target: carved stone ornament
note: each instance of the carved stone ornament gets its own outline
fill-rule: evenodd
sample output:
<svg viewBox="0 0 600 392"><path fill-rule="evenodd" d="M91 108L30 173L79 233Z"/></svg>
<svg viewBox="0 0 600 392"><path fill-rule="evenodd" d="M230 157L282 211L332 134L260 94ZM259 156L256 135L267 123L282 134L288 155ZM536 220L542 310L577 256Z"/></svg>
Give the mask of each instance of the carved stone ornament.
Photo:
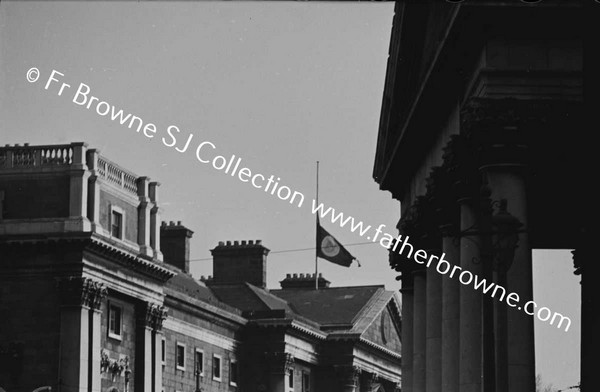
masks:
<svg viewBox="0 0 600 392"><path fill-rule="evenodd" d="M167 318L167 311L165 307L159 304L145 303L140 312L139 320L147 326L157 331L161 331L164 320Z"/></svg>
<svg viewBox="0 0 600 392"><path fill-rule="evenodd" d="M106 373L110 375L111 381L116 381L117 377L121 377L124 376L126 384L128 384L131 374L131 370L129 364L129 356L123 356L117 360L118 359L112 359L110 358L108 350L102 348L100 355L101 360L100 363L101 373Z"/></svg>

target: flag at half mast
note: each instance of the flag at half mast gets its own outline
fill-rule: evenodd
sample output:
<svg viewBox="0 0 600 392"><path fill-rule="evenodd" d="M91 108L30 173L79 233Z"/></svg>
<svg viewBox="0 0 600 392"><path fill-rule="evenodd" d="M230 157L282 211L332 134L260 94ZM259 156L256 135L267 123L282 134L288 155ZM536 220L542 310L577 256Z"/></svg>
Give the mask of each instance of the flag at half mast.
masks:
<svg viewBox="0 0 600 392"><path fill-rule="evenodd" d="M355 259L357 262L360 268L360 264L356 258L351 254L330 234L321 226L317 218L317 256L339 265L349 267Z"/></svg>

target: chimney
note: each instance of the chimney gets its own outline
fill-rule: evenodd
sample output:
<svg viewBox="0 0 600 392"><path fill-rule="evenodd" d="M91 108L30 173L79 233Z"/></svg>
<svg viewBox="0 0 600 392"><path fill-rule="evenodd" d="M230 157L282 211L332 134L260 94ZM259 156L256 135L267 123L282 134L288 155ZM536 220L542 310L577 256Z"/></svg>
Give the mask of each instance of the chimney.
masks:
<svg viewBox="0 0 600 392"><path fill-rule="evenodd" d="M288 273L285 279L280 281L281 289L315 289L315 274L300 274L294 273L293 275ZM323 277L321 273L319 273L318 280L318 288L321 289L330 287L330 282Z"/></svg>
<svg viewBox="0 0 600 392"><path fill-rule="evenodd" d="M164 262L172 265L189 274L190 245L189 240L193 235L193 232L181 224L180 220L176 224L172 221L168 224L163 221L160 230L160 245Z"/></svg>
<svg viewBox="0 0 600 392"><path fill-rule="evenodd" d="M241 241L241 244L235 240L232 245L231 241L223 242L219 242L218 246L211 250L213 257L213 276L212 285L225 284L239 284L247 282L254 285L262 288L266 288L266 262L269 249L263 246L260 240Z"/></svg>

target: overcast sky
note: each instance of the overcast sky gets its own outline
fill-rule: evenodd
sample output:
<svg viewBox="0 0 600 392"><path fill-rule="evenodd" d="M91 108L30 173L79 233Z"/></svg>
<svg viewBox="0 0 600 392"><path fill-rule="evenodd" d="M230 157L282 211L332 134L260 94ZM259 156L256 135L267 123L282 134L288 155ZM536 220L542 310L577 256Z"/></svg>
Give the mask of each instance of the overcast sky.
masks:
<svg viewBox="0 0 600 392"><path fill-rule="evenodd" d="M196 276L212 274L210 251L219 241L259 239L272 251L268 259L268 286L276 289L286 273L314 273L314 251L289 251L315 247L315 220L308 203L315 195L315 161L321 161L320 201L374 226L384 223L391 234L399 217L399 205L371 179L393 10L393 3L219 2L20 2L0 2L0 143L50 144L83 141L123 167L161 182L162 219L180 221L195 232L192 247L192 271ZM535 297L546 306L574 318L572 332L553 331L551 327L536 324L538 371L558 388L578 382L578 278L574 276L568 252L536 252L535 257ZM201 140L213 142L218 154L239 156L252 171L281 178L281 183L304 194L308 202L300 209L197 161L193 150ZM381 284L394 291L400 288L388 266L387 251L375 244L347 246L363 266L347 268L320 261L319 269L335 286ZM44 84L53 69L66 75L60 79L74 87L84 82L97 98L155 124L160 131L151 139L71 102L73 92L58 97L56 88L44 89ZM159 142L169 124L182 130L178 143L194 133L189 150L181 154ZM345 229L323 224L343 244L363 243L365 239ZM32 66L40 69L40 81L28 84L25 74Z"/></svg>

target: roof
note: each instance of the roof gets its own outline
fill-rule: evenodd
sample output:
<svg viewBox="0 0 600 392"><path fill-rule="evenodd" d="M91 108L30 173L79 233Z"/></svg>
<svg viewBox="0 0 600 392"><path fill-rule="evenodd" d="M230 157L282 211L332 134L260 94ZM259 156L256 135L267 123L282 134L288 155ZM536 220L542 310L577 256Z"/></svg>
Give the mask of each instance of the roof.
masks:
<svg viewBox="0 0 600 392"><path fill-rule="evenodd" d="M267 291L248 283L242 284L220 284L210 285L210 288L219 300L244 312L274 310L280 310L291 311L290 307L284 300L272 295Z"/></svg>
<svg viewBox="0 0 600 392"><path fill-rule="evenodd" d="M167 282L166 286L197 299L212 302L216 301L217 298L204 283L198 281L186 273L180 272Z"/></svg>
<svg viewBox="0 0 600 392"><path fill-rule="evenodd" d="M220 300L205 283L194 278L190 275L184 272L179 270L179 272L166 283L165 288L170 289L199 301L209 304L227 312L236 314L240 314L240 309L230 305ZM175 268L170 266L172 270L178 270Z"/></svg>
<svg viewBox="0 0 600 392"><path fill-rule="evenodd" d="M285 300L297 314L320 324L322 328L352 328L353 324L357 321L363 309L377 297L379 297L386 292L383 285L377 285L375 286L364 286L342 287L325 288L317 290L313 289L287 289L271 290L271 293Z"/></svg>

